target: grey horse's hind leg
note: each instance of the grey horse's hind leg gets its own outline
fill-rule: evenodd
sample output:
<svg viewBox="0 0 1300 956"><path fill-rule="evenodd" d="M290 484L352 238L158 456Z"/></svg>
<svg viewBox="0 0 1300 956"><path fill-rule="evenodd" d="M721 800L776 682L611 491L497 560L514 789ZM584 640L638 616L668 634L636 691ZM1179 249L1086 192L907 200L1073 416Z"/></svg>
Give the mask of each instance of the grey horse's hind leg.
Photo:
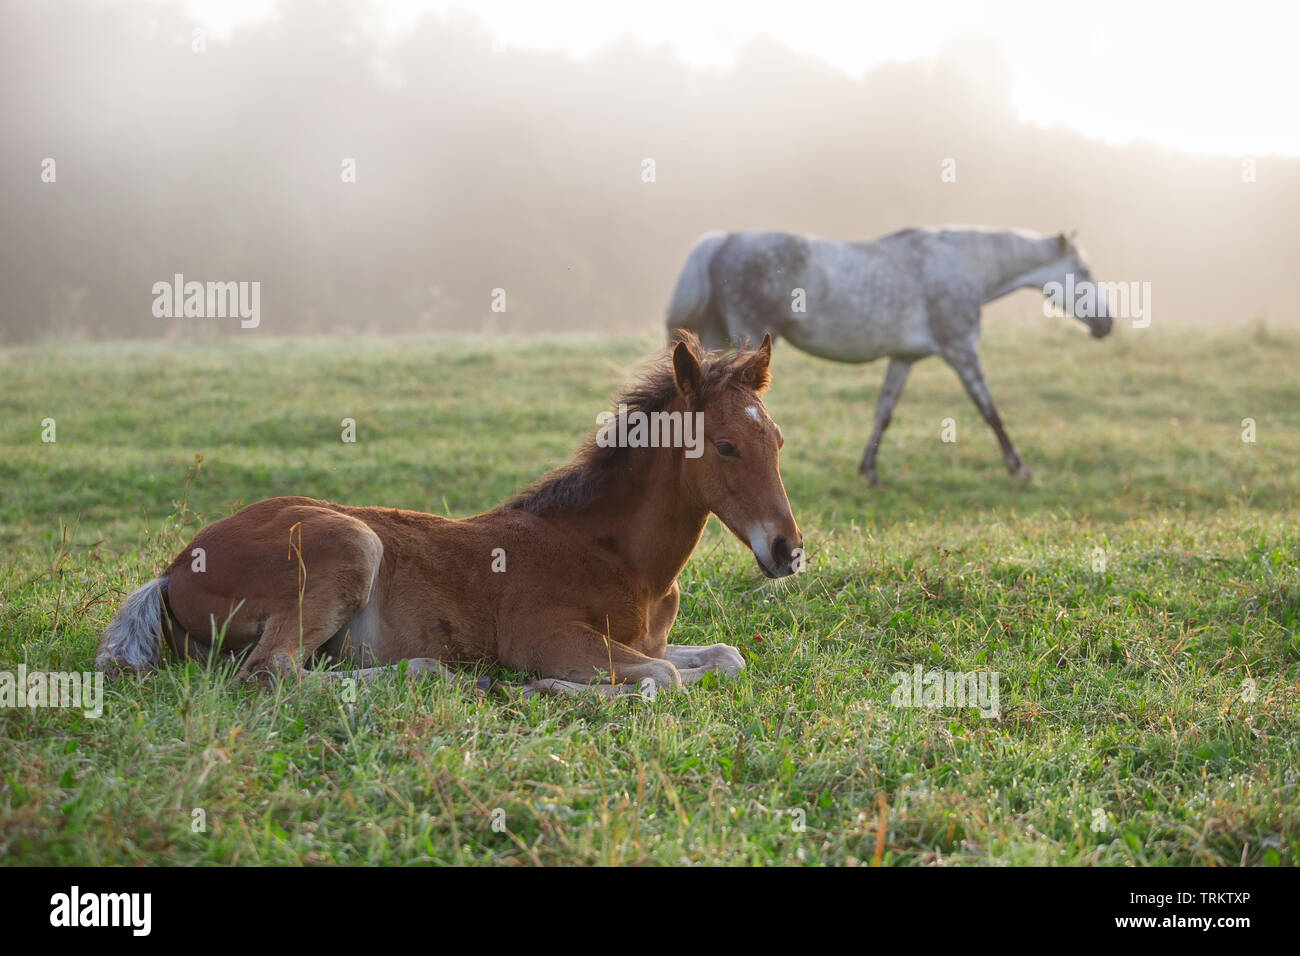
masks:
<svg viewBox="0 0 1300 956"><path fill-rule="evenodd" d="M912 362L897 358L890 358L877 406L873 431L865 450L859 468L859 473L865 476L869 485L874 486L878 484L875 464L878 451L884 432L891 420L893 410L900 397L910 371Z"/></svg>
<svg viewBox="0 0 1300 956"><path fill-rule="evenodd" d="M720 322L714 321L703 324L697 332L702 347L709 351L731 349L733 345L725 330L721 326Z"/></svg>
<svg viewBox="0 0 1300 956"><path fill-rule="evenodd" d="M1031 475L1012 445L991 397L977 356L974 348L942 352L942 356L956 372L972 400L996 435L1008 469L1018 481L1028 481Z"/></svg>
<svg viewBox="0 0 1300 956"><path fill-rule="evenodd" d="M667 331L667 342L670 347L674 345L680 332L688 331L694 333L698 338L702 347L707 351L720 350L725 350L731 347L731 343L724 332L714 323L707 323L698 328L668 326Z"/></svg>

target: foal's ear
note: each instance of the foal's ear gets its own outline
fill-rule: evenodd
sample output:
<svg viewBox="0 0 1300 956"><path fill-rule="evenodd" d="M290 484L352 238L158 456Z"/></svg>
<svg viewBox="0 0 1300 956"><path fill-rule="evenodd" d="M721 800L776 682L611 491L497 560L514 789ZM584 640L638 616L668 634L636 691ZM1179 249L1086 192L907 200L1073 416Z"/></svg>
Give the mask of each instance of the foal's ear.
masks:
<svg viewBox="0 0 1300 956"><path fill-rule="evenodd" d="M677 344L673 354L674 381L678 392L684 396L693 397L698 396L702 379L702 372L698 359L686 342L682 341Z"/></svg>
<svg viewBox="0 0 1300 956"><path fill-rule="evenodd" d="M741 382L756 393L760 393L765 390L770 382L770 373L769 368L772 351L772 335L767 332L759 348L753 352L749 362L740 370L739 377Z"/></svg>

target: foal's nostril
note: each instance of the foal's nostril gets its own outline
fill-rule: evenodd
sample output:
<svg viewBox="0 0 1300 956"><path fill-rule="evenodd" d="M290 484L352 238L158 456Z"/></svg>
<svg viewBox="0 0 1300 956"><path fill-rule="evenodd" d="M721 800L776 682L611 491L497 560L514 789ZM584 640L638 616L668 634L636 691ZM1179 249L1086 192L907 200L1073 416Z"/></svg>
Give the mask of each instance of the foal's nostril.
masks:
<svg viewBox="0 0 1300 956"><path fill-rule="evenodd" d="M774 563L778 567L783 567L788 566L791 561L793 556L790 544L784 536L779 536L772 541L771 552Z"/></svg>

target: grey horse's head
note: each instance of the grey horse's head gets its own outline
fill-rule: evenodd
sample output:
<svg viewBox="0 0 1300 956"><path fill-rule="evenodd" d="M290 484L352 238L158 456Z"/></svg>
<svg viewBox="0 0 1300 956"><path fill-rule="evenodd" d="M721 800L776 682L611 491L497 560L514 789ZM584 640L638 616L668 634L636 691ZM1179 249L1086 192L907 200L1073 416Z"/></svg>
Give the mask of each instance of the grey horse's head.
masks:
<svg viewBox="0 0 1300 956"><path fill-rule="evenodd" d="M1061 233L1058 239L1065 278L1058 288L1054 288L1049 298L1069 315L1086 324L1094 338L1104 338L1112 329L1112 317L1104 289L1094 278L1081 250L1074 242L1075 232L1068 235Z"/></svg>

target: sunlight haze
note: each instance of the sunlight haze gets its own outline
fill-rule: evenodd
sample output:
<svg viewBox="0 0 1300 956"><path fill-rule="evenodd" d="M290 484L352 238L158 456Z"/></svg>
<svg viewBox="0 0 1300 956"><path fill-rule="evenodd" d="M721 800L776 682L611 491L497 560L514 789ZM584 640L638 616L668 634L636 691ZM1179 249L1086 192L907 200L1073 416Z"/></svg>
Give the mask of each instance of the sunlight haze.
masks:
<svg viewBox="0 0 1300 956"><path fill-rule="evenodd" d="M477 21L500 46L562 52L583 59L627 38L644 45L669 47L685 63L698 69L728 69L752 40L765 35L796 52L809 54L854 77L887 62L935 58L959 40L983 43L1011 74L1013 101L1021 118L1045 126L1066 125L1090 137L1113 143L1146 141L1187 151L1231 156L1300 155L1300 127L1293 99L1300 86L1300 59L1294 54L1300 7L1252 3L1224 5L1123 3L1112 0L1076 5L1010 2L851 3L817 0L792 4L778 0L663 0L652 5L565 0L542 4L521 0L374 0L376 29L390 38L404 33L423 16ZM218 36L273 15L279 5L271 0L191 0L185 8Z"/></svg>

